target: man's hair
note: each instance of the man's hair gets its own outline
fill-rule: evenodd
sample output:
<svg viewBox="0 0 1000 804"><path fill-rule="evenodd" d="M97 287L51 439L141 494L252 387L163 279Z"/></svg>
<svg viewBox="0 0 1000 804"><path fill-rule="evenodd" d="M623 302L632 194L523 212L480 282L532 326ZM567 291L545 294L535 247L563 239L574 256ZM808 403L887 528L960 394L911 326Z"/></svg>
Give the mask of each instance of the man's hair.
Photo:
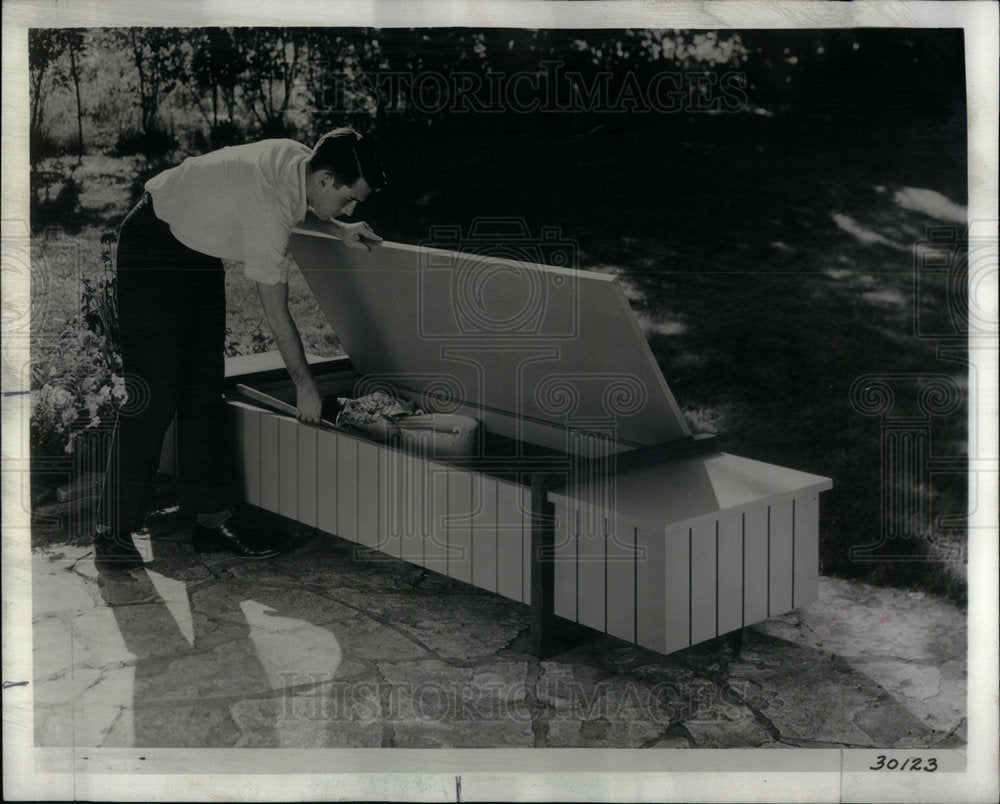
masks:
<svg viewBox="0 0 1000 804"><path fill-rule="evenodd" d="M386 184L386 177L380 161L369 143L354 128L342 127L333 130L323 135L316 144L308 164L311 172L327 170L333 174L337 182L352 185L363 176L372 191L376 191Z"/></svg>

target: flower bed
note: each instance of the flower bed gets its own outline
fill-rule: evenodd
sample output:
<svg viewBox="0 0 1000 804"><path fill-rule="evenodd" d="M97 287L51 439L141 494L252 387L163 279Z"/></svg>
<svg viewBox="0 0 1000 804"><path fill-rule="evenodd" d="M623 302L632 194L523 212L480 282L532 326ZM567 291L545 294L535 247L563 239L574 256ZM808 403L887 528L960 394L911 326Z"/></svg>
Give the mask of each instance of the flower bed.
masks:
<svg viewBox="0 0 1000 804"><path fill-rule="evenodd" d="M95 280L83 277L80 313L69 320L58 334L37 338L32 342L31 367L30 445L32 456L55 456L72 453L81 435L89 430L112 427L119 408L125 403L127 396L118 344L117 323L116 284L112 262L114 235L108 234L101 238L104 275Z"/></svg>

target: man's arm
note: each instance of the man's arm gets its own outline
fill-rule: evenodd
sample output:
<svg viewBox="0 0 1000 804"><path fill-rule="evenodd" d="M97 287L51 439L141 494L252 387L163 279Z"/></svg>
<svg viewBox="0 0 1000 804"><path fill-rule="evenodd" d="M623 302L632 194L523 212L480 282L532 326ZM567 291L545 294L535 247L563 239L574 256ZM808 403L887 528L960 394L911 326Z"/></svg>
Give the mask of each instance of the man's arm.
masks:
<svg viewBox="0 0 1000 804"><path fill-rule="evenodd" d="M335 218L325 219L321 218L310 208L308 208L303 223L306 224L306 228L324 232L340 238L345 223Z"/></svg>
<svg viewBox="0 0 1000 804"><path fill-rule="evenodd" d="M288 284L282 281L272 285L257 281L256 283L266 318L271 329L273 336L297 391L297 406L300 418L306 421L318 423L321 419L322 401L309 369L299 333L288 308Z"/></svg>
<svg viewBox="0 0 1000 804"><path fill-rule="evenodd" d="M339 238L349 247L371 251L371 246L381 243L382 239L364 222L349 223L333 218L326 220L319 217L310 209L307 213L305 220L306 228L325 232Z"/></svg>

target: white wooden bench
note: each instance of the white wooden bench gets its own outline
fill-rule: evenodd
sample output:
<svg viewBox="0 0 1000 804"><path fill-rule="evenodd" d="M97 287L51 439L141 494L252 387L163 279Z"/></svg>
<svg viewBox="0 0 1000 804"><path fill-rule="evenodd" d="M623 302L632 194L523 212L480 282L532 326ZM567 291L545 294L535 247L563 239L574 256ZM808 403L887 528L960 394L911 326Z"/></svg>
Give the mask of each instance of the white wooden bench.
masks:
<svg viewBox="0 0 1000 804"><path fill-rule="evenodd" d="M413 454L330 427L306 424L232 392L246 502L531 606L533 648L546 655L555 615L666 654L815 601L818 575L819 493L832 487L829 479L720 452L714 435L691 435L615 277L608 275L387 242L370 253L347 249L337 240L300 229L289 247L349 356L313 364L320 390L327 399L389 388L429 410L466 413L482 421L484 434L476 456L459 459ZM295 400L287 375L266 365L247 373L231 361L227 375L289 404Z"/></svg>

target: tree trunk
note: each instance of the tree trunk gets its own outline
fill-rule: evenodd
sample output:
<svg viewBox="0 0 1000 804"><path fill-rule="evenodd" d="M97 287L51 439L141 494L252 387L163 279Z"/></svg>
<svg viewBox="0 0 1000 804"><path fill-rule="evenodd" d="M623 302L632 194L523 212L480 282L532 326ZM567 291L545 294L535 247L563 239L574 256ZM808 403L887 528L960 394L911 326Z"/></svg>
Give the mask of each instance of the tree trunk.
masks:
<svg viewBox="0 0 1000 804"><path fill-rule="evenodd" d="M30 133L35 134L40 133L42 125L44 103L43 90L44 80L48 65L44 65L36 74L33 78L33 83L31 95L30 124Z"/></svg>
<svg viewBox="0 0 1000 804"><path fill-rule="evenodd" d="M70 45L71 76L74 83L77 107L78 141L78 164L82 164L82 158L84 151L82 121L83 114L82 109L79 75L77 66L75 49Z"/></svg>
<svg viewBox="0 0 1000 804"><path fill-rule="evenodd" d="M147 131L146 124L148 112L148 103L145 82L145 75L143 69L143 60L142 43L137 39L134 30L132 33L132 41L133 53L138 75L138 84L140 103L140 125L144 133Z"/></svg>

